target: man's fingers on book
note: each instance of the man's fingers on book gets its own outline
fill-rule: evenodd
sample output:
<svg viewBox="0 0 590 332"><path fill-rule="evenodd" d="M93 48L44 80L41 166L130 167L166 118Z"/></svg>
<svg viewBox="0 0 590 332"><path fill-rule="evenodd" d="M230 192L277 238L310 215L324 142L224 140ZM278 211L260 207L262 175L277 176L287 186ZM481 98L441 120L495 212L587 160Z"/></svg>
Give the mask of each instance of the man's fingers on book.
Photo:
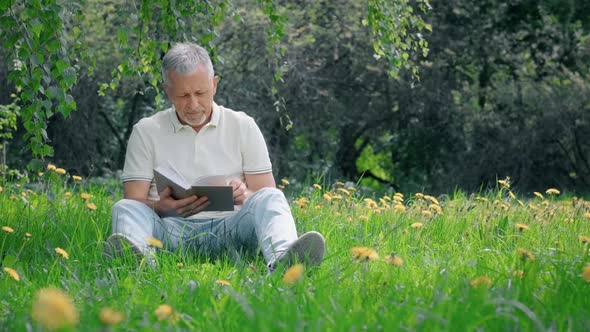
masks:
<svg viewBox="0 0 590 332"><path fill-rule="evenodd" d="M160 198L168 197L171 196L172 190L171 188L167 186L163 191L159 193Z"/></svg>
<svg viewBox="0 0 590 332"><path fill-rule="evenodd" d="M210 203L209 201L205 200L203 203L200 203L196 205L192 204L187 207L184 212L180 212L178 213L184 217L188 217L196 214L204 210ZM204 198L206 199L206 197L202 197Z"/></svg>

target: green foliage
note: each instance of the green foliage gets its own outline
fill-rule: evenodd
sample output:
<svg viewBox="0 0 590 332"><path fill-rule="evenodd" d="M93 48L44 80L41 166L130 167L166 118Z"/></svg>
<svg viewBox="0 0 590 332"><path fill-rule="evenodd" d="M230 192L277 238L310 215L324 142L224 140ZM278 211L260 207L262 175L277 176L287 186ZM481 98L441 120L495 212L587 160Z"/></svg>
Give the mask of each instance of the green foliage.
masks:
<svg viewBox="0 0 590 332"><path fill-rule="evenodd" d="M184 1L142 0L136 3L120 1L102 3L90 0L79 2L60 0L21 0L15 1L1 0L0 5L0 40L11 64L8 77L19 96L23 126L26 131L25 139L34 156L43 158L53 154L46 127L56 113L67 119L78 106L73 96L76 88L86 89L84 99L93 88L87 85L87 78L95 74L96 66L108 64L110 68L101 67L100 80L96 88L99 96L116 95L130 82L132 93L155 98L155 109L163 107L163 95L160 90L160 60L172 42L181 41L197 42L209 50L216 65L224 63L224 57L217 53L219 27L230 17L235 23L241 20L237 7L242 5L242 1ZM417 49L412 41L418 40L412 29L423 29L422 19L412 14L407 1L397 1L394 5L381 1L371 1L368 20L377 39L375 50L394 64L395 72L399 70L399 63L409 68L411 59L393 49L409 45L405 52ZM287 50L284 44L289 14L278 0L259 0L247 2L257 4L266 19L264 26L266 51L270 60L266 69L272 72L269 92L282 127L291 128L292 122L286 111L286 99L281 95L280 86L288 69L283 60ZM118 132L117 123L109 113L99 111L114 133ZM118 44L117 52L107 53L103 49L113 50L112 44L107 47L100 41ZM90 9L99 6L104 15L98 18ZM392 21L386 16L402 14L403 21ZM138 112L133 111L128 120L133 121ZM420 2L420 8L425 9L426 2ZM97 29L110 24L102 32ZM105 77L104 72L110 72L110 78ZM120 141L125 139L124 135L116 138ZM427 45L420 43L423 52ZM104 57L112 57L110 64ZM392 49L387 44L395 43Z"/></svg>
<svg viewBox="0 0 590 332"><path fill-rule="evenodd" d="M363 24L369 26L374 36L373 47L376 57L379 58L383 57L390 62L391 66L388 72L392 77L397 78L401 68L410 69L413 77L418 78L418 66L412 62L411 57L413 53L421 54L425 58L428 54L428 42L423 38L422 31L424 30L432 32L432 26L424 21L420 13L416 14L413 9L416 7L424 14L430 9L429 0L418 0L415 7L411 5L409 0L392 1L386 0L368 0L368 15L367 19L363 20Z"/></svg>
<svg viewBox="0 0 590 332"><path fill-rule="evenodd" d="M12 132L16 129L17 121L17 117L19 113L20 107L14 102L7 105L0 105L0 142L12 138Z"/></svg>
<svg viewBox="0 0 590 332"><path fill-rule="evenodd" d="M12 71L7 77L15 84L20 102L20 116L27 133L28 146L35 156L44 157L52 154L52 149L47 143L47 122L56 112L66 117L77 107L70 93L77 80L77 69L69 51L76 38L76 32L67 30L65 17L75 16L79 8L77 4L55 0L43 1L29 0L31 1L3 1L0 6L1 12L0 23L2 47L10 54L9 58L13 65Z"/></svg>

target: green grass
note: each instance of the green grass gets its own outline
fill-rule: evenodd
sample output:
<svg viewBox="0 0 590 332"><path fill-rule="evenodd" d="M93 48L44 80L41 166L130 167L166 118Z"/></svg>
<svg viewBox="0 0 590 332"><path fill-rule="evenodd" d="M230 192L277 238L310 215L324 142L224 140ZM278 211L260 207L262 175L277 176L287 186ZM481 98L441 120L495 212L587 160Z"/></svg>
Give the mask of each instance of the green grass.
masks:
<svg viewBox="0 0 590 332"><path fill-rule="evenodd" d="M71 297L79 314L79 322L72 330L103 330L99 314L102 308L109 307L125 314L126 318L112 329L122 331L135 330L269 331L282 330L348 331L437 330L462 331L489 330L564 330L581 331L590 329L590 284L581 274L589 262L588 247L580 241L579 235L590 235L589 203L552 197L523 199L523 206L509 197L507 188L488 193L483 198L458 192L453 197L439 198L442 214L436 213L430 201L408 194L403 201L405 211L394 210L392 197L372 202L364 200L353 190L350 195L334 186L329 189L330 201L324 195L328 190L309 187L302 196L290 197L299 233L315 229L325 235L328 247L327 257L322 267L306 272L301 280L293 285L284 283L280 274L267 276L262 257L242 257L239 263L229 258L213 261L180 252L159 252L157 269L135 264L131 257L122 261L107 261L103 255L103 242L110 232L110 207L122 194L111 186L92 186L85 181L74 184L64 176L53 173L44 175L36 185L22 182L19 188L15 182L4 183L0 195L0 225L14 229L13 234L0 230L0 251L3 266L18 271L19 282L0 269L0 330L15 331L40 328L41 324L32 318L32 307L37 292L46 286L61 289ZM363 246L373 248L380 256L373 260L355 260L350 249ZM162 304L169 304L179 316L178 321L159 320L154 311ZM404 260L401 266L390 265L385 259L392 252ZM482 275L490 279L491 285L472 286L471 281ZM534 256L534 260L524 259L518 248L524 248ZM63 248L70 256L67 260L56 253L55 247ZM80 195L83 191L93 195L87 202ZM528 230L519 231L516 223L528 225ZM231 286L217 285L219 279L229 281ZM524 270L524 277L512 275L515 270ZM96 211L86 207L88 201L96 205ZM23 200L21 192L34 187ZM423 223L421 228L411 227L416 222Z"/></svg>

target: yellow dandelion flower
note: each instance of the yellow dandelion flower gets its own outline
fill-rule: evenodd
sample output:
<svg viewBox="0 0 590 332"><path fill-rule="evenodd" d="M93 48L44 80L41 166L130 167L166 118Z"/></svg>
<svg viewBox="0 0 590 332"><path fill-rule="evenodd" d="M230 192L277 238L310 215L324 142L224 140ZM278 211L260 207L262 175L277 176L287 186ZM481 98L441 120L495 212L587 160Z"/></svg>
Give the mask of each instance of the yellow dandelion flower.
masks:
<svg viewBox="0 0 590 332"><path fill-rule="evenodd" d="M411 224L411 227L417 229L421 228L423 227L423 223L419 222L415 222Z"/></svg>
<svg viewBox="0 0 590 332"><path fill-rule="evenodd" d="M424 199L424 194L420 193L416 193L415 196L417 199Z"/></svg>
<svg viewBox="0 0 590 332"><path fill-rule="evenodd" d="M56 166L52 164L48 164L47 167L47 171L56 171L57 167Z"/></svg>
<svg viewBox="0 0 590 332"><path fill-rule="evenodd" d="M323 198L328 201L331 201L332 200L332 196L328 193L324 193Z"/></svg>
<svg viewBox="0 0 590 332"><path fill-rule="evenodd" d="M281 184L280 183L277 187L277 188L282 190L285 189L285 186Z"/></svg>
<svg viewBox="0 0 590 332"><path fill-rule="evenodd" d="M539 192L534 192L534 195L539 198L542 199L544 199L544 196Z"/></svg>
<svg viewBox="0 0 590 332"><path fill-rule="evenodd" d="M4 192L3 191L3 187L1 185L0 187L0 193Z"/></svg>
<svg viewBox="0 0 590 332"><path fill-rule="evenodd" d="M72 177L73 181L77 182L82 180L82 177L77 175L73 175Z"/></svg>
<svg viewBox="0 0 590 332"><path fill-rule="evenodd" d="M321 190L322 188L322 186L316 183L314 185L313 183L313 188L318 189L316 190Z"/></svg>
<svg viewBox="0 0 590 332"><path fill-rule="evenodd" d="M590 237L583 235L579 235L579 240L582 244L586 244L590 243Z"/></svg>
<svg viewBox="0 0 590 332"><path fill-rule="evenodd" d="M340 200L342 199L342 195L338 194L335 194L331 197L335 200Z"/></svg>
<svg viewBox="0 0 590 332"><path fill-rule="evenodd" d="M378 253L374 250L368 247L354 247L352 248L351 249L351 253L354 259L365 261L374 260L379 258L379 257Z"/></svg>
<svg viewBox="0 0 590 332"><path fill-rule="evenodd" d="M67 173L65 169L61 168L57 168L55 171L57 174L64 175Z"/></svg>
<svg viewBox="0 0 590 332"><path fill-rule="evenodd" d="M403 203L403 198L399 196L394 196L393 199L393 201L399 203Z"/></svg>
<svg viewBox="0 0 590 332"><path fill-rule="evenodd" d="M69 254L63 249L59 247L54 248L55 252L61 256L66 259L69 259Z"/></svg>
<svg viewBox="0 0 590 332"><path fill-rule="evenodd" d="M49 330L54 330L67 327L72 327L78 324L79 320L79 314L75 307L71 298L61 290L53 288L43 288L38 291L32 307L32 315L33 319L40 323L43 327Z"/></svg>
<svg viewBox="0 0 590 332"><path fill-rule="evenodd" d="M90 203L90 202L86 204L86 207L89 209L95 211L93 210L97 210L97 206L93 203Z"/></svg>
<svg viewBox="0 0 590 332"><path fill-rule="evenodd" d="M427 218L432 216L432 212L431 212L428 210L422 210L421 212L422 216Z"/></svg>
<svg viewBox="0 0 590 332"><path fill-rule="evenodd" d="M529 226L525 224L520 223L516 223L515 226L519 231L529 230Z"/></svg>
<svg viewBox="0 0 590 332"><path fill-rule="evenodd" d="M108 307L103 307L105 308L102 308L99 314L99 318L100 320L104 325L111 326L118 324L124 320L125 319L125 315L121 312L120 312Z"/></svg>
<svg viewBox="0 0 590 332"><path fill-rule="evenodd" d="M284 178L282 178L281 181L284 185L289 185L290 183L288 179Z"/></svg>
<svg viewBox="0 0 590 332"><path fill-rule="evenodd" d="M377 208L378 206L378 205L373 199L369 198L365 198L364 201L368 209Z"/></svg>
<svg viewBox="0 0 590 332"><path fill-rule="evenodd" d="M489 288L492 284L492 280L486 276L479 276L471 281L470 284L473 288L476 288L482 286Z"/></svg>
<svg viewBox="0 0 590 332"><path fill-rule="evenodd" d="M158 239L151 237L150 237L146 239L146 242L152 247L158 248L161 249L163 248L163 243Z"/></svg>
<svg viewBox="0 0 590 332"><path fill-rule="evenodd" d="M285 273L283 277L283 282L287 284L293 284L302 279L303 277L303 273L304 269L302 264L298 264L291 266Z"/></svg>
<svg viewBox="0 0 590 332"><path fill-rule="evenodd" d="M221 279L215 281L216 284L222 286L231 286L231 283L229 281Z"/></svg>
<svg viewBox="0 0 590 332"><path fill-rule="evenodd" d="M340 181L339 181L334 184L337 186L344 186L344 183Z"/></svg>
<svg viewBox="0 0 590 332"><path fill-rule="evenodd" d="M72 196L72 193L68 191L69 192L65 192L64 195L67 199L68 198Z"/></svg>
<svg viewBox="0 0 590 332"><path fill-rule="evenodd" d="M33 235L31 233L27 232L26 231L25 236L27 238L29 238Z"/></svg>
<svg viewBox="0 0 590 332"><path fill-rule="evenodd" d="M354 186L350 186L346 188L348 191L353 192L357 190Z"/></svg>
<svg viewBox="0 0 590 332"><path fill-rule="evenodd" d="M395 254L393 253L387 256L386 256L384 260L388 263L395 266L402 266L404 263L403 259Z"/></svg>
<svg viewBox="0 0 590 332"><path fill-rule="evenodd" d="M369 217L366 215L361 215L359 218L360 221L364 221L365 222L369 220Z"/></svg>
<svg viewBox="0 0 590 332"><path fill-rule="evenodd" d="M478 196L475 198L477 201L486 202L488 202L488 199L484 197Z"/></svg>
<svg viewBox="0 0 590 332"><path fill-rule="evenodd" d="M402 212L406 211L406 207L402 204L396 204L393 209L397 212Z"/></svg>
<svg viewBox="0 0 590 332"><path fill-rule="evenodd" d="M80 196L82 199L87 200L91 198L92 197L94 197L91 194L87 193L81 193Z"/></svg>
<svg viewBox="0 0 590 332"><path fill-rule="evenodd" d="M429 206L429 210L430 209L436 213L438 214L442 214L442 207L441 209L440 205L434 204L430 204Z"/></svg>
<svg viewBox="0 0 590 332"><path fill-rule="evenodd" d="M38 176L41 177L45 174L42 172L38 172Z"/></svg>
<svg viewBox="0 0 590 332"><path fill-rule="evenodd" d="M388 207L389 207L388 201L383 198L379 198L379 201L383 206Z"/></svg>
<svg viewBox="0 0 590 332"><path fill-rule="evenodd" d="M433 204L440 205L439 201L434 197L430 195L424 195L424 199L431 201Z"/></svg>
<svg viewBox="0 0 590 332"><path fill-rule="evenodd" d="M520 206L524 207L526 205L520 200L518 199L516 200L517 202Z"/></svg>
<svg viewBox="0 0 590 332"><path fill-rule="evenodd" d="M512 272L512 274L514 277L518 277L522 278L524 276L525 272L522 270L516 270Z"/></svg>
<svg viewBox="0 0 590 332"><path fill-rule="evenodd" d="M22 193L21 191L21 196L25 198L27 197L27 193L23 191Z"/></svg>
<svg viewBox="0 0 590 332"><path fill-rule="evenodd" d="M348 196L352 195L351 194L349 191L343 188L337 188L337 191L341 192L347 195Z"/></svg>
<svg viewBox="0 0 590 332"><path fill-rule="evenodd" d="M587 265L583 268L582 277L586 282L590 282L590 265Z"/></svg>
<svg viewBox="0 0 590 332"><path fill-rule="evenodd" d="M391 201L392 200L389 196L385 196L382 198L386 201Z"/></svg>
<svg viewBox="0 0 590 332"><path fill-rule="evenodd" d="M586 212L583 216L585 217L583 218L590 219L590 212Z"/></svg>
<svg viewBox="0 0 590 332"><path fill-rule="evenodd" d="M13 269L8 267L4 267L3 270L11 277L15 280L18 281L20 281L20 277L16 270Z"/></svg>
<svg viewBox="0 0 590 332"><path fill-rule="evenodd" d="M506 189L510 188L510 179L511 178L507 177L503 180L498 180L498 182L502 188L506 188Z"/></svg>
<svg viewBox="0 0 590 332"><path fill-rule="evenodd" d="M404 197L404 195L402 193L398 192L394 194L394 197L399 197L403 199Z"/></svg>
<svg viewBox="0 0 590 332"><path fill-rule="evenodd" d="M546 190L546 194L553 195L559 195L560 193L561 192L557 189L554 188L550 188Z"/></svg>
<svg viewBox="0 0 590 332"><path fill-rule="evenodd" d="M178 322L180 320L180 316L170 305L166 304L163 304L159 306L158 307L154 312L159 321L167 320L174 324Z"/></svg>
<svg viewBox="0 0 590 332"><path fill-rule="evenodd" d="M4 232L9 233L14 233L14 229L10 228L12 227L7 226L3 226L2 229Z"/></svg>
<svg viewBox="0 0 590 332"><path fill-rule="evenodd" d="M509 189L508 194L511 199L516 199L516 195L511 191Z"/></svg>
<svg viewBox="0 0 590 332"><path fill-rule="evenodd" d="M185 267L184 266L183 262L177 262L177 267L181 268Z"/></svg>
<svg viewBox="0 0 590 332"><path fill-rule="evenodd" d="M518 248L518 250L517 250L523 260L534 261L535 259L534 255L532 254L527 250L523 248Z"/></svg>

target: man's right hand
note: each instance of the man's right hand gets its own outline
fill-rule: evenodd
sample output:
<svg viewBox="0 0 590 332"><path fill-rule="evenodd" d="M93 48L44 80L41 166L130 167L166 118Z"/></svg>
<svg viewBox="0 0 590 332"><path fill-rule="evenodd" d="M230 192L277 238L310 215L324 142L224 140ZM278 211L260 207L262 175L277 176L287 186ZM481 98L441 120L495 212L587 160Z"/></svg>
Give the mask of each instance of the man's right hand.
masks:
<svg viewBox="0 0 590 332"><path fill-rule="evenodd" d="M192 196L177 200L171 196L172 191L170 187L168 187L159 194L161 200L154 202L154 209L159 216L175 216L188 217L196 214L204 210L209 204L208 198L204 196L200 197Z"/></svg>

